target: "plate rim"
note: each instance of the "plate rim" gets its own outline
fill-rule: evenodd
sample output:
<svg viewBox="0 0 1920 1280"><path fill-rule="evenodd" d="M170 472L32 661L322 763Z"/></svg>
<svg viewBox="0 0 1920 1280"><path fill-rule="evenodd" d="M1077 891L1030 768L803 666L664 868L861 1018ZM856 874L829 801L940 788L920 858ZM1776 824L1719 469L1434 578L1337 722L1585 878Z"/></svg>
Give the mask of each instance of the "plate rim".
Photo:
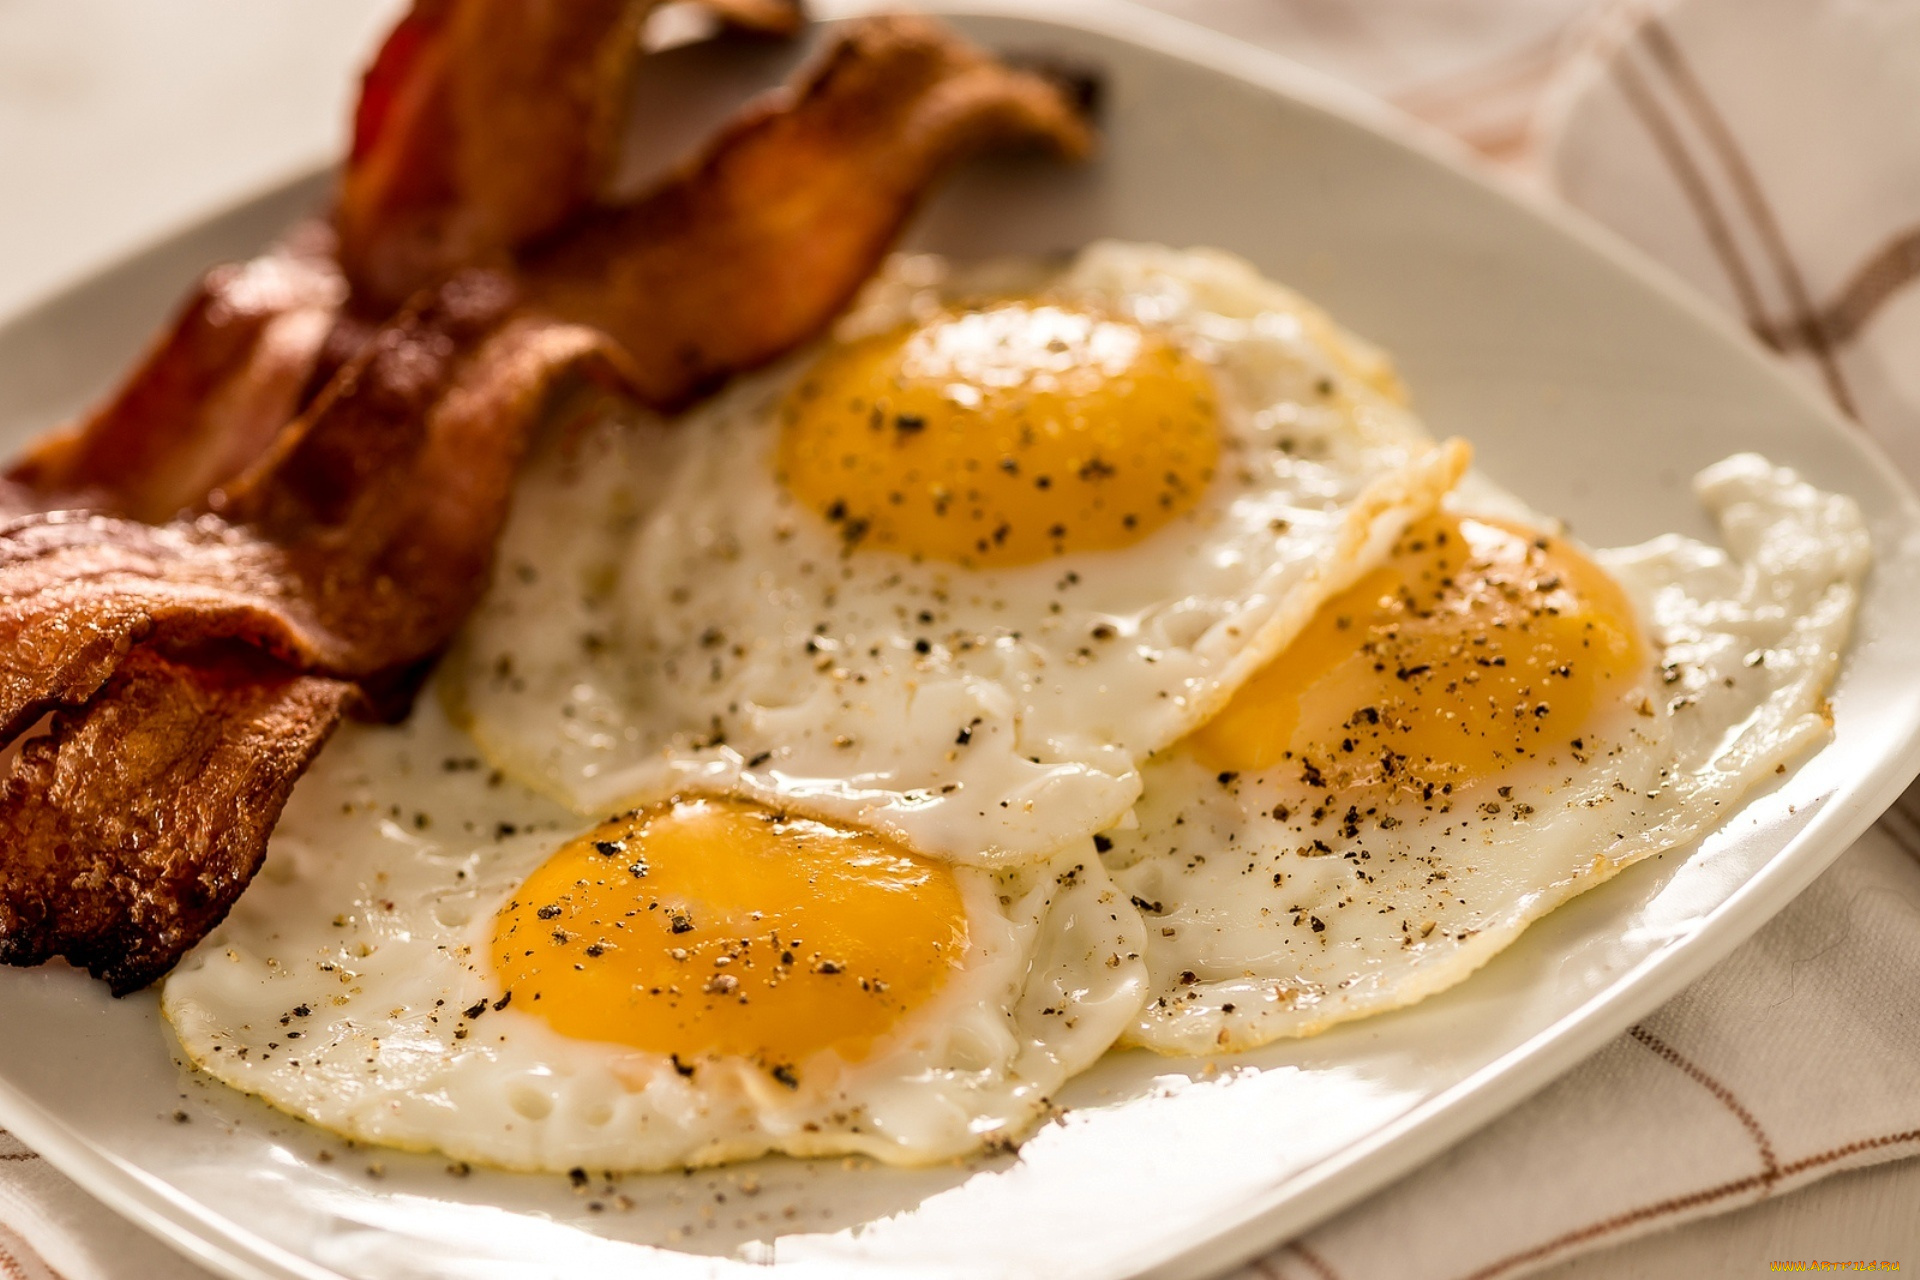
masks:
<svg viewBox="0 0 1920 1280"><path fill-rule="evenodd" d="M1663 1004L1750 938L1848 849L1920 772L1920 716L1845 793L1832 798L1684 938L1636 964L1601 993L1487 1065L1361 1139L1283 1179L1212 1224L1203 1240L1175 1243L1139 1261L1132 1274L1163 1280L1192 1280L1226 1272L1338 1213L1494 1120L1579 1064L1637 1019ZM1244 40L1126 0L915 0L912 7L941 17L1005 19L1103 36L1188 63L1352 125L1523 210L1714 335L1775 388L1864 453L1884 474L1905 524L1920 532L1920 498L1877 443L1755 343L1733 319L1662 264L1589 217L1484 160L1455 138L1401 113L1356 87ZM248 1230L89 1140L0 1078L0 1123L76 1185L195 1264L238 1280L350 1280ZM317 186L334 165L303 167L141 241L0 316L0 340L29 329L72 299L213 228ZM831 20L900 6L877 0L825 0L814 5L816 19Z"/></svg>

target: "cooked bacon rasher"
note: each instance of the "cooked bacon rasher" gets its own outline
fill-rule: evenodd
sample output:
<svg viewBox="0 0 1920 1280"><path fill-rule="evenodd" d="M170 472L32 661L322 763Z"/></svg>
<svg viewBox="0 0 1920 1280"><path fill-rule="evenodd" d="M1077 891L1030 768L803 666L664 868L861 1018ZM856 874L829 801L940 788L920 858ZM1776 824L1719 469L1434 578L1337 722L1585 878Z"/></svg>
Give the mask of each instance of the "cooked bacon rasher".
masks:
<svg viewBox="0 0 1920 1280"><path fill-rule="evenodd" d="M265 255L245 263L221 266L206 274L195 294L114 396L82 421L34 442L5 472L12 491L0 490L0 515L55 505L85 506L148 521L163 521L202 502L210 490L248 466L299 412L317 360L348 291L333 254L334 236L323 222L300 226Z"/></svg>
<svg viewBox="0 0 1920 1280"><path fill-rule="evenodd" d="M216 272L116 397L76 429L44 440L7 474L15 516L0 528L0 743L30 732L0 790L0 961L33 965L61 955L125 992L152 982L221 919L254 873L290 788L344 714L396 715L485 589L519 463L532 435L566 396L615 394L666 412L815 336L868 276L929 184L950 161L987 145L1023 142L1078 156L1091 138L1070 97L1042 78L1010 70L925 19L875 18L849 24L798 86L746 109L687 170L625 207L596 206L605 104L624 81L636 6L527 0L419 0L370 72L342 194L338 258L312 232L257 261ZM489 111L538 117L507 151L485 143L486 160L559 187L531 194L452 157L447 172L417 190L379 157L416 155L455 135L479 146ZM490 39L475 8L500 16L499 30L548 33L469 65L453 53ZM767 25L784 3L728 0L717 11ZM560 133L584 128L570 158L528 155ZM373 325L367 311L420 284L393 318ZM522 100L550 82L568 86L536 110Z"/></svg>

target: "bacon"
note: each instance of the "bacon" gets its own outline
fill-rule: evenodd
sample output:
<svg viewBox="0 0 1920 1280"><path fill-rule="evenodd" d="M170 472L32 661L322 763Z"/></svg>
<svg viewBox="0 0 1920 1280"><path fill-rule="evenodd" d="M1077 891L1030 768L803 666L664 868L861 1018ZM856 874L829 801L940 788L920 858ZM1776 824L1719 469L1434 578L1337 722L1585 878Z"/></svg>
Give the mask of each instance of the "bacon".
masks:
<svg viewBox="0 0 1920 1280"><path fill-rule="evenodd" d="M342 262L357 298L375 315L393 310L417 290L457 266L486 263L524 240L555 228L596 194L615 162L628 75L639 52L639 24L650 3L634 0L418 0L379 53L366 78L355 122L353 145L336 212Z"/></svg>
<svg viewBox="0 0 1920 1280"><path fill-rule="evenodd" d="M355 692L350 683L273 668L244 653L207 654L201 663L176 662L145 648L132 654L79 716L55 716L49 734L25 742L11 776L0 787L0 830L7 834L7 857L0 861L0 962L28 966L62 955L109 982L117 995L140 988L166 971L221 918L256 871L291 787L333 730Z"/></svg>
<svg viewBox="0 0 1920 1280"><path fill-rule="evenodd" d="M805 21L805 10L800 0L702 0L703 5L727 26L738 31L763 36L784 38L796 34Z"/></svg>
<svg viewBox="0 0 1920 1280"><path fill-rule="evenodd" d="M513 288L502 276L476 272L453 278L425 305L386 329L267 456L220 498L224 514L154 525L98 513L60 511L24 518L0 532L0 633L10 640L0 664L0 725L13 733L49 708L87 698L137 643L183 649L225 640L250 645L290 666L352 680L372 680L435 655L483 590L521 454L548 394L564 376L585 371L621 387L617 353L592 329L511 316Z"/></svg>
<svg viewBox="0 0 1920 1280"><path fill-rule="evenodd" d="M419 0L396 26L365 76L354 123L353 142L336 212L343 264L361 310L382 316L452 269L493 263L521 244L555 230L602 194L616 165L629 81L640 53L639 26L659 0ZM704 6L729 27L770 36L792 36L805 19L799 0L704 0Z"/></svg>
<svg viewBox="0 0 1920 1280"><path fill-rule="evenodd" d="M87 507L148 521L163 521L201 502L209 490L245 469L294 415L347 288L331 256L332 236L322 224L310 224L258 260L215 268L116 395L82 422L37 441L6 473L12 499L0 494L0 513L60 506Z"/></svg>
<svg viewBox="0 0 1920 1280"><path fill-rule="evenodd" d="M506 318L512 290L500 279L457 277L427 306L384 333L283 445L238 486L229 503L247 524L210 516L158 526L92 513L57 512L25 519L0 535L0 632L10 634L0 710L10 727L32 722L44 707L86 700L77 712L57 711L51 736L26 743L0 796L0 829L9 855L0 867L0 962L33 964L61 954L125 991L152 981L220 920L255 870L286 794L348 708L410 687L482 593L519 459L552 391L576 374L619 381L604 337L576 326Z"/></svg>
<svg viewBox="0 0 1920 1280"><path fill-rule="evenodd" d="M152 980L221 918L256 866L287 790L349 708L396 713L484 591L517 471L531 434L565 388L671 410L735 371L772 359L818 333L869 273L937 171L971 148L1016 139L1077 155L1090 140L1072 105L1042 79L1008 71L928 22L898 18L853 23L800 90L752 108L698 163L628 210L588 211L504 268L457 271L372 333L299 417L262 444L207 449L191 428L169 429L201 465L169 467L172 475L213 477L199 512L156 524L139 515L178 506L185 479L154 482L82 443L43 447L17 474L42 510L0 526L0 743L53 712L53 733L25 744L0 795L0 960L29 964L62 954L126 990ZM263 318L222 369L246 365L276 320ZM73 510L57 493L91 485L106 494L97 510ZM210 331L192 310L175 333ZM396 123L374 118L370 148ZM115 739L130 745L105 769ZM229 822L240 805L261 817Z"/></svg>
<svg viewBox="0 0 1920 1280"><path fill-rule="evenodd" d="M776 93L748 110L722 132L703 158L651 195L625 208L594 210L521 255L522 281L536 304L609 333L631 354L643 398L673 408L709 391L728 374L766 362L817 331L870 275L934 178L960 156L994 145L1029 144L1075 159L1092 149L1091 130L1073 103L1050 80L1011 69L929 20L896 15L853 24L798 91Z"/></svg>

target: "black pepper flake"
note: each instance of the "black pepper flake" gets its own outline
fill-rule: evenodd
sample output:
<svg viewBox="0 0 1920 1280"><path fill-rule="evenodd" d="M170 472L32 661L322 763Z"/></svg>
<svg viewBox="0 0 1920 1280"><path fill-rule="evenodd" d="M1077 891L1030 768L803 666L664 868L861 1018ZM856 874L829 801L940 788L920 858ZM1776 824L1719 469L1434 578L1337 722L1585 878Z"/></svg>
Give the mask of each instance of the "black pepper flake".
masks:
<svg viewBox="0 0 1920 1280"><path fill-rule="evenodd" d="M797 1090L799 1083L798 1077L793 1067L787 1064L780 1064L771 1068L770 1073L775 1080L790 1089Z"/></svg>
<svg viewBox="0 0 1920 1280"><path fill-rule="evenodd" d="M493 1003L492 1007L496 1012L505 1009L511 1001L512 997L512 992L508 989L499 999Z"/></svg>
<svg viewBox="0 0 1920 1280"><path fill-rule="evenodd" d="M626 846L625 841L605 840L597 840L593 842L594 850L603 856L611 858L625 852Z"/></svg>
<svg viewBox="0 0 1920 1280"><path fill-rule="evenodd" d="M1110 838L1102 834L1095 834L1092 839L1097 853L1105 853L1111 851L1113 843Z"/></svg>
<svg viewBox="0 0 1920 1280"><path fill-rule="evenodd" d="M469 1019L476 1019L486 1011L489 1004L484 999L463 1010L463 1016Z"/></svg>
<svg viewBox="0 0 1920 1280"><path fill-rule="evenodd" d="M683 912L671 912L670 917L670 929L673 934L681 934L691 932L695 926L691 917Z"/></svg>
<svg viewBox="0 0 1920 1280"><path fill-rule="evenodd" d="M771 760L773 754L772 750L764 750L754 755L746 761L746 767L750 769L757 768L765 764Z"/></svg>
<svg viewBox="0 0 1920 1280"><path fill-rule="evenodd" d="M894 426L897 431L905 436L917 433L924 429L926 425L925 416L909 414L896 414L894 418Z"/></svg>
<svg viewBox="0 0 1920 1280"><path fill-rule="evenodd" d="M540 920L550 920L559 917L563 910L558 904L546 904L537 909L536 914Z"/></svg>
<svg viewBox="0 0 1920 1280"><path fill-rule="evenodd" d="M1141 911L1156 915L1164 914L1165 910L1163 901L1149 901L1135 894L1130 900L1132 904Z"/></svg>
<svg viewBox="0 0 1920 1280"><path fill-rule="evenodd" d="M677 1073L684 1078L689 1078L693 1076L696 1068L691 1064L683 1062L677 1053L670 1055L670 1060Z"/></svg>
<svg viewBox="0 0 1920 1280"><path fill-rule="evenodd" d="M1316 916L1310 916L1308 921L1313 932L1317 933L1324 932L1326 926L1322 920Z"/></svg>
<svg viewBox="0 0 1920 1280"><path fill-rule="evenodd" d="M567 1175L571 1185L577 1188L584 1188L588 1183L589 1179L585 1170L579 1166L569 1170Z"/></svg>

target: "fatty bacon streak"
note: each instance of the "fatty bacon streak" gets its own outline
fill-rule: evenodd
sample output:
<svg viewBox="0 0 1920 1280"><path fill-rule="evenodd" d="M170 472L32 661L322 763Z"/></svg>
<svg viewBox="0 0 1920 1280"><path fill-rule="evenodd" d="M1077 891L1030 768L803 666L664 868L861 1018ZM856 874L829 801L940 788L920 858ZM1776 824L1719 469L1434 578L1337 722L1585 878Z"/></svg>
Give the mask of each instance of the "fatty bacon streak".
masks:
<svg viewBox="0 0 1920 1280"><path fill-rule="evenodd" d="M630 208L590 211L523 254L513 270L463 270L421 296L350 359L314 403L239 474L223 479L194 513L157 524L134 518L173 502L180 483L113 501L112 466L16 468L12 478L43 510L0 527L0 742L46 724L22 746L0 793L0 962L30 965L63 955L125 992L152 982L221 919L255 871L291 786L348 710L398 710L484 591L521 456L559 390L583 387L669 410L816 335L869 275L938 170L968 151L999 142L1036 142L1073 156L1091 144L1085 122L1048 82L1006 69L931 22L889 17L851 24L799 88L748 110L699 161ZM178 471L213 475L236 456L193 430L177 432L183 455L224 460ZM77 510L59 496L101 471L109 499ZM85 431L59 447L87 457Z"/></svg>

